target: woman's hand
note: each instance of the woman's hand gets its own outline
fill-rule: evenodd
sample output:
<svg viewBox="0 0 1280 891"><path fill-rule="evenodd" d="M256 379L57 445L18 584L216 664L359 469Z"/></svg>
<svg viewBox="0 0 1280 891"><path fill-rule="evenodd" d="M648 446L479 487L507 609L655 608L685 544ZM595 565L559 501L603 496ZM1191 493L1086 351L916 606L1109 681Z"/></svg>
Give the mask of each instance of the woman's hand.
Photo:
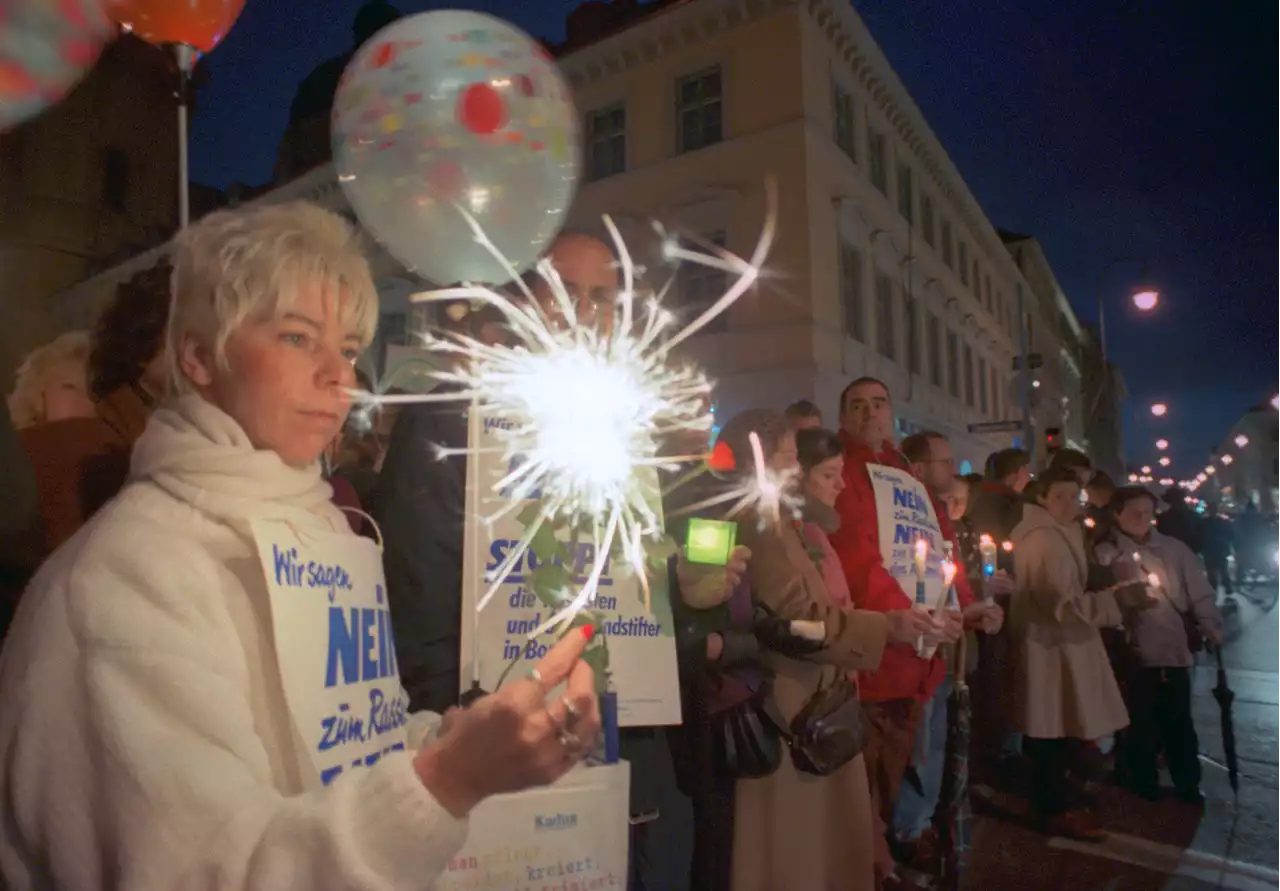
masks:
<svg viewBox="0 0 1280 891"><path fill-rule="evenodd" d="M913 608L887 612L888 631L887 638L889 643L912 645L923 635L940 636L942 629L941 624L933 619L928 613Z"/></svg>
<svg viewBox="0 0 1280 891"><path fill-rule="evenodd" d="M442 723L440 737L421 748L415 758L415 768L423 786L455 817L462 818L487 797L553 783L593 748L601 726L592 669L580 658L594 631L590 625L570 632L541 659L527 677L503 687L469 707L450 712ZM565 693L548 703L547 694L562 682L566 682Z"/></svg>
<svg viewBox="0 0 1280 891"><path fill-rule="evenodd" d="M750 550L744 546L734 547L725 566L691 563L681 553L677 558L676 574L682 600L692 609L708 609L727 602L747 570L747 564L751 556Z"/></svg>

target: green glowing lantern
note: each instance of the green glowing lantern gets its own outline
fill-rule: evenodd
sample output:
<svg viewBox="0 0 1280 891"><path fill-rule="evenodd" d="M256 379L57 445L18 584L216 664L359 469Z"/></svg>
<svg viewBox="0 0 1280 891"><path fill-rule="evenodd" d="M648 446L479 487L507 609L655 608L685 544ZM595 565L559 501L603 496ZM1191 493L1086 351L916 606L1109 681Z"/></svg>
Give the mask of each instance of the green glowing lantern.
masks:
<svg viewBox="0 0 1280 891"><path fill-rule="evenodd" d="M692 518L689 522L686 549L686 559L693 563L725 566L735 546L737 523L697 518Z"/></svg>

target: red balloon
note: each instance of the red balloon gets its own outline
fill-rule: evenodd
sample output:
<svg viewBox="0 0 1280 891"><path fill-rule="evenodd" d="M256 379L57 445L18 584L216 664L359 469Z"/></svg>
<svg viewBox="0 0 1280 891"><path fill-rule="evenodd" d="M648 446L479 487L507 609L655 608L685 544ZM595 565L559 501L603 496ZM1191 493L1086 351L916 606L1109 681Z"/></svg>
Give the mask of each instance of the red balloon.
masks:
<svg viewBox="0 0 1280 891"><path fill-rule="evenodd" d="M189 45L201 53L210 52L222 41L242 11L245 0L107 0L107 13L125 28L154 45L175 44Z"/></svg>
<svg viewBox="0 0 1280 891"><path fill-rule="evenodd" d="M492 134L505 125L507 118L506 104L500 94L487 83L480 82L469 85L463 92L458 103L457 115L460 123L473 133L480 135Z"/></svg>

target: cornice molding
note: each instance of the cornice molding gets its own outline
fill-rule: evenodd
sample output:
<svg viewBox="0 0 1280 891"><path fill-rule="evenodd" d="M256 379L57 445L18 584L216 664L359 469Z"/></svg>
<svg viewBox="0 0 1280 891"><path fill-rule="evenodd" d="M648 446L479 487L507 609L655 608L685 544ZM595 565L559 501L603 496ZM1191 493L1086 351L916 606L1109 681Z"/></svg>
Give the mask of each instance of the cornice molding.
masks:
<svg viewBox="0 0 1280 891"><path fill-rule="evenodd" d="M708 39L783 9L798 6L799 0L698 0L675 5L599 41L565 54L557 60L573 88L577 90L605 79L620 75L682 49L699 46Z"/></svg>
<svg viewBox="0 0 1280 891"><path fill-rule="evenodd" d="M1016 281L1020 274L992 225L918 108L850 3L837 0L806 0L805 11L826 37L837 57L844 62L892 127L903 144L910 149L919 167L929 175L938 190L962 219L972 238L979 238L990 262L1003 265L1007 274Z"/></svg>

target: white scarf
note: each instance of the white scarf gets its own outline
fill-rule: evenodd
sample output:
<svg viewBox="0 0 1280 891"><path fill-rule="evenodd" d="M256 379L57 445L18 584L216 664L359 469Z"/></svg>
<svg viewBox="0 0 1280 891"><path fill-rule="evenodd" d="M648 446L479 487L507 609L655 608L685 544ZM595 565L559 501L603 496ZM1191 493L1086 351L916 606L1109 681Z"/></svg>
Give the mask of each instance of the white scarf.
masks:
<svg viewBox="0 0 1280 891"><path fill-rule="evenodd" d="M133 448L130 479L154 483L177 499L218 520L247 531L250 519L276 519L303 525L340 530L347 527L342 515L332 504L332 488L322 478L318 462L301 468L288 466L275 451L255 449L241 426L223 411L196 394L170 400L152 414L145 430Z"/></svg>

